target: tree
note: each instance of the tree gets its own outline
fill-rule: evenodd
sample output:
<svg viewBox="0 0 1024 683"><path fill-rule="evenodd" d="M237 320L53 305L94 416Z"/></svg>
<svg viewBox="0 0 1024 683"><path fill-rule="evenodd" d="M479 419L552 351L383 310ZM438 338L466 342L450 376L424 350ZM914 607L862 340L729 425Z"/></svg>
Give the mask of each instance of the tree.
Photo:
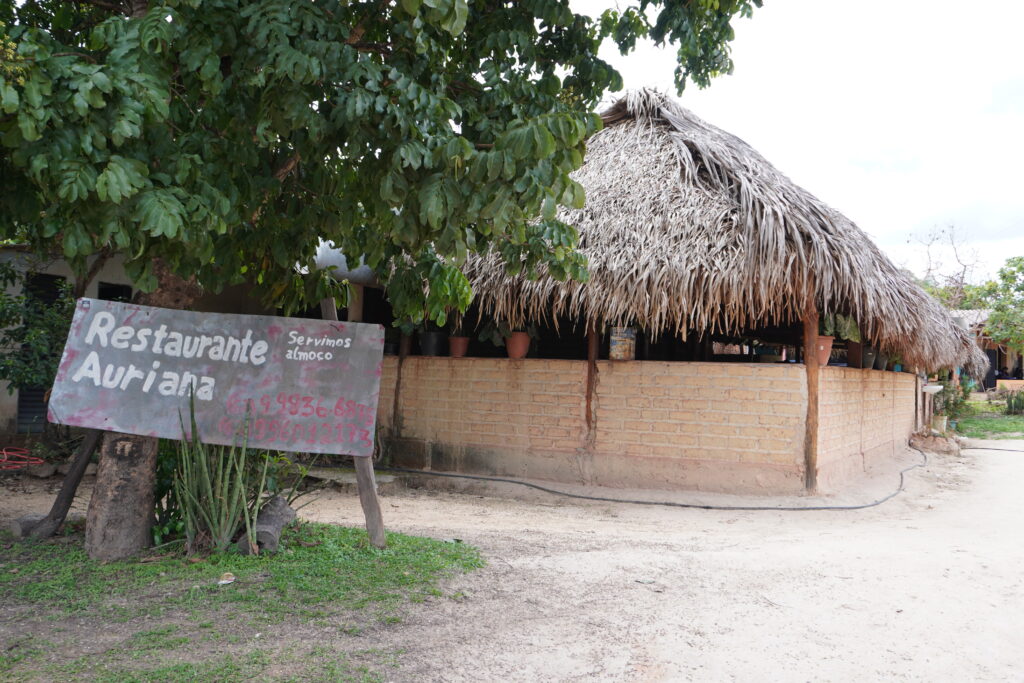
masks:
<svg viewBox="0 0 1024 683"><path fill-rule="evenodd" d="M21 272L9 263L0 263L0 380L8 382L8 392L33 387L49 387L53 383L74 307L70 285L59 291L55 301L38 297L29 284L26 272Z"/></svg>
<svg viewBox="0 0 1024 683"><path fill-rule="evenodd" d="M934 227L924 236L916 239L924 249L925 263L925 271L921 278L913 278L929 293L948 309L979 309L985 307L992 283L975 284L971 282L979 262L978 254L965 244L957 227L952 224L944 228ZM947 266L942 257L943 250L952 256L953 264Z"/></svg>
<svg viewBox="0 0 1024 683"><path fill-rule="evenodd" d="M465 310L472 294L460 267L470 251L497 249L512 271L585 279L585 260L575 251L577 232L555 218L557 205L582 206L584 191L568 174L582 164L586 138L602 125L592 110L604 91L620 88L621 78L597 53L607 39L628 53L642 35L678 47L676 82L680 91L688 79L700 85L733 67L728 52L733 17L749 15L762 0L638 0L594 18L572 12L567 0L259 0L29 0L0 7L0 167L5 191L0 200L0 236L18 238L41 252L57 249L80 271L90 255L121 253L130 276L153 305L187 306L200 287L213 291L244 280L269 301L289 311L330 296L345 302L346 290L311 265L314 247L321 236L341 246L352 263L362 256L384 280L395 315L413 323L429 317L443 323L448 310Z"/></svg>
<svg viewBox="0 0 1024 683"><path fill-rule="evenodd" d="M553 219L557 204L582 205L584 191L567 176L582 163L586 137L601 125L590 109L607 89L621 86L620 76L596 54L605 38L629 51L639 35L680 44L679 88L690 78L701 84L732 66L727 51L732 16L749 13L759 0L704 0L688 3L647 0L596 19L571 12L567 0L415 0L359 2L298 0L169 0L165 2L30 0L0 16L17 51L0 74L0 132L5 150L0 160L7 191L0 202L0 230L44 250L59 246L76 267L101 250L123 253L130 276L144 292L159 285L153 261L161 258L173 273L193 275L206 290L249 280L267 300L291 309L344 293L322 273L298 274L296 264L309 266L318 237L328 238L384 275L396 313L415 320L465 306L471 293L459 267L470 250L498 248L512 269L533 273L543 266L556 277L585 277L585 261L575 252L576 230Z"/></svg>
<svg viewBox="0 0 1024 683"><path fill-rule="evenodd" d="M1018 349L1024 348L1024 257L1010 257L1000 270L990 298L991 312L987 320L985 333L996 342Z"/></svg>

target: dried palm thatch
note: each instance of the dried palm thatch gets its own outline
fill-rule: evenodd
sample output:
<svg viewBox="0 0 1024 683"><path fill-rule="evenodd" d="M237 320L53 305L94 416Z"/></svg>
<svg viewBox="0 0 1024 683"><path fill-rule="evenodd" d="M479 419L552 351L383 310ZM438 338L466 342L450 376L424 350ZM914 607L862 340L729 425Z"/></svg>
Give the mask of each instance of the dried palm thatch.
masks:
<svg viewBox="0 0 1024 683"><path fill-rule="evenodd" d="M590 282L559 282L543 273L537 281L507 274L498 254L491 253L471 259L467 272L484 312L514 324L570 316L598 326L636 323L654 334L669 332L685 336L688 329L736 335L743 330L799 321L812 297L820 313L853 314L868 340L909 363L933 369L961 365L978 372L988 361L940 305L893 265L855 224L789 180L742 140L704 122L661 93L642 89L627 94L602 115L606 126L589 140L585 165L573 177L586 188L587 204L580 210L562 209L558 217L580 230L580 249L589 259Z"/></svg>

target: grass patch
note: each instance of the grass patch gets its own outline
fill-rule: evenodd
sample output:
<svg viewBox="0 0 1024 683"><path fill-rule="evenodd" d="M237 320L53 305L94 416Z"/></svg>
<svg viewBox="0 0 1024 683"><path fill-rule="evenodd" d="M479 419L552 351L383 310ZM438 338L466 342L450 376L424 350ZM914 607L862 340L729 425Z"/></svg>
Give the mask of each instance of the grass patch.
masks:
<svg viewBox="0 0 1024 683"><path fill-rule="evenodd" d="M988 402L968 402L969 412L958 419L957 424L957 432L969 438L992 439L1024 438L1024 415L1004 415L1005 404L1000 401Z"/></svg>
<svg viewBox="0 0 1024 683"><path fill-rule="evenodd" d="M15 614L35 640L48 637L58 641L42 656L28 645L0 653L0 678L16 680L55 679L78 677L107 681L245 680L271 678L264 670L285 651L294 680L380 680L372 668L391 665L388 653L368 655L345 651L355 634L402 622L402 607L441 594L438 585L441 578L483 566L478 551L469 545L388 533L388 548L381 550L370 546L364 530L303 522L285 531L280 554L254 557L231 552L196 560L179 553L154 552L135 560L103 564L89 559L82 549L80 537L44 541L18 540L0 532L0 618ZM82 623L88 631L108 636L98 653L96 644L74 640L72 633L83 633ZM332 658L309 656L313 643L330 644ZM228 571L236 577L234 582L220 587L217 580ZM68 619L79 621L79 628L61 632ZM304 637L290 635L302 628Z"/></svg>
<svg viewBox="0 0 1024 683"><path fill-rule="evenodd" d="M116 671L98 674L95 679L104 683L190 683L194 681L213 681L231 683L251 680L267 667L270 658L264 653L256 650L240 660L233 657L224 657L197 663L182 662L165 664L152 668L133 671Z"/></svg>
<svg viewBox="0 0 1024 683"><path fill-rule="evenodd" d="M438 576L450 571L465 571L482 566L478 552L470 546L389 533L387 549L380 550L368 545L364 530L308 523L286 531L282 541L284 548L278 555L245 556L234 553L216 555L194 562L179 554L149 556L136 560L103 564L90 560L79 544L25 541L12 542L10 548L0 552L0 601L57 607L67 614L100 609L115 618L151 607L190 607L208 609L230 606L240 610L287 617L299 611L305 616L317 617L323 604L357 610L374 602L385 608L424 594L432 594ZM227 571L235 575L235 583L220 587L216 581ZM132 606L126 610L122 602L131 598Z"/></svg>

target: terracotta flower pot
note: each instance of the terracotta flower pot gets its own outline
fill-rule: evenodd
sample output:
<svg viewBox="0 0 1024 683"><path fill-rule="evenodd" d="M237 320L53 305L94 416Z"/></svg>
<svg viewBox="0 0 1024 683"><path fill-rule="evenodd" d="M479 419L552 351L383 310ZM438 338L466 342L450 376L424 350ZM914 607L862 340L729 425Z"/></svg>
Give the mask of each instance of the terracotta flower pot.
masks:
<svg viewBox="0 0 1024 683"><path fill-rule="evenodd" d="M449 348L449 355L454 358L461 358L465 356L468 349L469 337L457 336L452 336L448 338Z"/></svg>
<svg viewBox="0 0 1024 683"><path fill-rule="evenodd" d="M834 337L830 336L818 336L817 346L817 350L819 365L823 366L827 365L829 358L830 358Z"/></svg>
<svg viewBox="0 0 1024 683"><path fill-rule="evenodd" d="M530 341L530 335L526 332L512 332L510 336L505 339L505 341L508 357L511 359L521 359L525 357L529 349Z"/></svg>

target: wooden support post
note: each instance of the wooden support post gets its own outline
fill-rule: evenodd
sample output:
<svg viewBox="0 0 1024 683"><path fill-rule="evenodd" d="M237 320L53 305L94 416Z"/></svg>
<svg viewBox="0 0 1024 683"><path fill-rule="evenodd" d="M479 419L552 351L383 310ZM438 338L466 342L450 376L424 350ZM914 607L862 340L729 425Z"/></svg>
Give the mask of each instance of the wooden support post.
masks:
<svg viewBox="0 0 1024 683"><path fill-rule="evenodd" d="M819 413L819 366L817 348L819 325L818 312L812 303L808 308L803 321L803 354L807 383L807 406L805 428L805 488L808 493L814 493L817 488L817 449Z"/></svg>
<svg viewBox="0 0 1024 683"><path fill-rule="evenodd" d="M350 296L348 306L348 311L347 320L350 322L362 322L363 318L364 285L350 285Z"/></svg>
<svg viewBox="0 0 1024 683"><path fill-rule="evenodd" d="M365 456L353 457L355 463L358 493L364 514L366 526L370 541L373 546L380 548L386 547L386 541L383 520L377 490L373 468L372 458ZM321 304L322 318L326 320L338 320L336 302L332 299L322 299Z"/></svg>
<svg viewBox="0 0 1024 683"><path fill-rule="evenodd" d="M375 548L386 548L385 530L380 506L371 456L354 457L357 480L357 489L364 515L370 542Z"/></svg>
<svg viewBox="0 0 1024 683"><path fill-rule="evenodd" d="M593 442L594 418L592 403L597 381L597 362L599 357L600 343L600 338L595 325L588 326L587 337L588 360L587 373L586 398L586 422L588 429L588 442Z"/></svg>

